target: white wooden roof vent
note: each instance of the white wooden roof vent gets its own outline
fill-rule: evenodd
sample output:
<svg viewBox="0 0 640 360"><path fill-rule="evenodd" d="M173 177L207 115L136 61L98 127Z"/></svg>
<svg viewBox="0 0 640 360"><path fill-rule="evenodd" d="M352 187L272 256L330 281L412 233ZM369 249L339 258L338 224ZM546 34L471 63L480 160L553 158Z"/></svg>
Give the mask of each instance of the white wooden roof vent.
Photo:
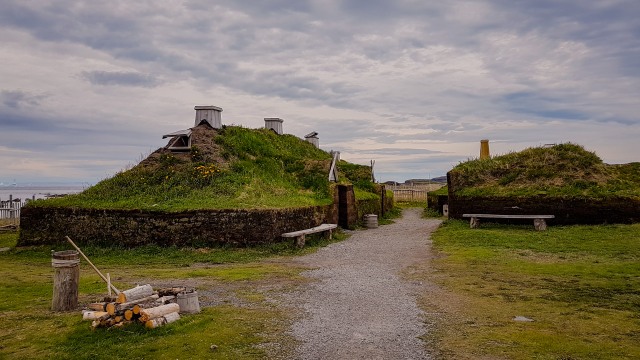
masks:
<svg viewBox="0 0 640 360"><path fill-rule="evenodd" d="M221 116L222 108L214 106L195 106L194 109L196 110L195 121L195 126L197 126L204 122L208 123L212 127L216 129L222 128Z"/></svg>
<svg viewBox="0 0 640 360"><path fill-rule="evenodd" d="M283 119L277 118L264 118L265 124L265 128L273 130L276 134L281 135L283 134L283 127L282 122L283 124Z"/></svg>
<svg viewBox="0 0 640 360"><path fill-rule="evenodd" d="M317 132L313 132L306 135L305 134L305 139L306 141L311 143L312 144L317 148L319 148L319 141L318 134Z"/></svg>

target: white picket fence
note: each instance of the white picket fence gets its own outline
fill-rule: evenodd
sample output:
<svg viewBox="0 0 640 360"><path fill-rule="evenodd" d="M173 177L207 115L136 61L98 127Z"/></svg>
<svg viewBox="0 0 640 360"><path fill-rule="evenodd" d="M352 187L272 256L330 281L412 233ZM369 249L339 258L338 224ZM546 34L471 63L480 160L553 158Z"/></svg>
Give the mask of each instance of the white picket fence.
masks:
<svg viewBox="0 0 640 360"><path fill-rule="evenodd" d="M0 220L9 220L5 222L12 224L19 224L20 214L21 208L26 204L29 199L24 200L20 199L15 199L18 201L14 201L11 197L10 200L4 201L0 201Z"/></svg>

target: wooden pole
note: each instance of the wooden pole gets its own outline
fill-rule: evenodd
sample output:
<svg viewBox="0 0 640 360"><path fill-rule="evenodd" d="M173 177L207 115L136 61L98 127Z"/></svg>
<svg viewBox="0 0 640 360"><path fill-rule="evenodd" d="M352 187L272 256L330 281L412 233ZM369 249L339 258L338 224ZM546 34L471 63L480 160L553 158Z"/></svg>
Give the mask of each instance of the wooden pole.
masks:
<svg viewBox="0 0 640 360"><path fill-rule="evenodd" d="M110 274L108 273L106 274L107 278L107 282L108 296L111 297L112 297L111 283Z"/></svg>
<svg viewBox="0 0 640 360"><path fill-rule="evenodd" d="M95 266L80 249L68 236L65 236L66 239L79 253L89 264L105 282L109 284L110 287L114 290L116 294L120 295L120 292L114 285L110 283L107 279Z"/></svg>

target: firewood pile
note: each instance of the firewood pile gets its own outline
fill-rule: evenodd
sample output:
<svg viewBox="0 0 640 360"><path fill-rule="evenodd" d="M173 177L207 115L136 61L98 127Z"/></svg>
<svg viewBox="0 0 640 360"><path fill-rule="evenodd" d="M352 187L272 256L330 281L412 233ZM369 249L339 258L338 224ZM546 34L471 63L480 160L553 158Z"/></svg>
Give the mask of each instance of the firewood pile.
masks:
<svg viewBox="0 0 640 360"><path fill-rule="evenodd" d="M89 304L87 310L83 310L83 320L92 321L92 329L103 327L110 328L119 328L137 322L144 323L147 328L156 328L179 320L181 310L177 300L178 295L194 292L183 287L164 288L154 291L150 284L138 286L121 292L115 297L106 297L104 301Z"/></svg>

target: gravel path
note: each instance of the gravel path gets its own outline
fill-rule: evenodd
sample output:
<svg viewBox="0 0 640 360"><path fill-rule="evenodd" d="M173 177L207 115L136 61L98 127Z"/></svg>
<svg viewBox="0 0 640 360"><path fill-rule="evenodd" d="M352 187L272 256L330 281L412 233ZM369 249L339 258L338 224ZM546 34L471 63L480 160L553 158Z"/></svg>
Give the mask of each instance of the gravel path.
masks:
<svg viewBox="0 0 640 360"><path fill-rule="evenodd" d="M296 358L303 359L431 359L425 350L425 345L418 337L425 334L424 315L416 303L416 294L419 288L402 279L401 272L408 267L422 261L427 261L430 256L430 233L439 226L440 220L421 219L421 209L408 209L394 224L382 226L376 229L357 231L346 241L328 246L315 253L298 259L303 265L316 269L305 272L305 276L315 280L302 291L292 295L294 301L302 306L305 315L293 325L292 332L295 338L301 342L296 351Z"/></svg>

